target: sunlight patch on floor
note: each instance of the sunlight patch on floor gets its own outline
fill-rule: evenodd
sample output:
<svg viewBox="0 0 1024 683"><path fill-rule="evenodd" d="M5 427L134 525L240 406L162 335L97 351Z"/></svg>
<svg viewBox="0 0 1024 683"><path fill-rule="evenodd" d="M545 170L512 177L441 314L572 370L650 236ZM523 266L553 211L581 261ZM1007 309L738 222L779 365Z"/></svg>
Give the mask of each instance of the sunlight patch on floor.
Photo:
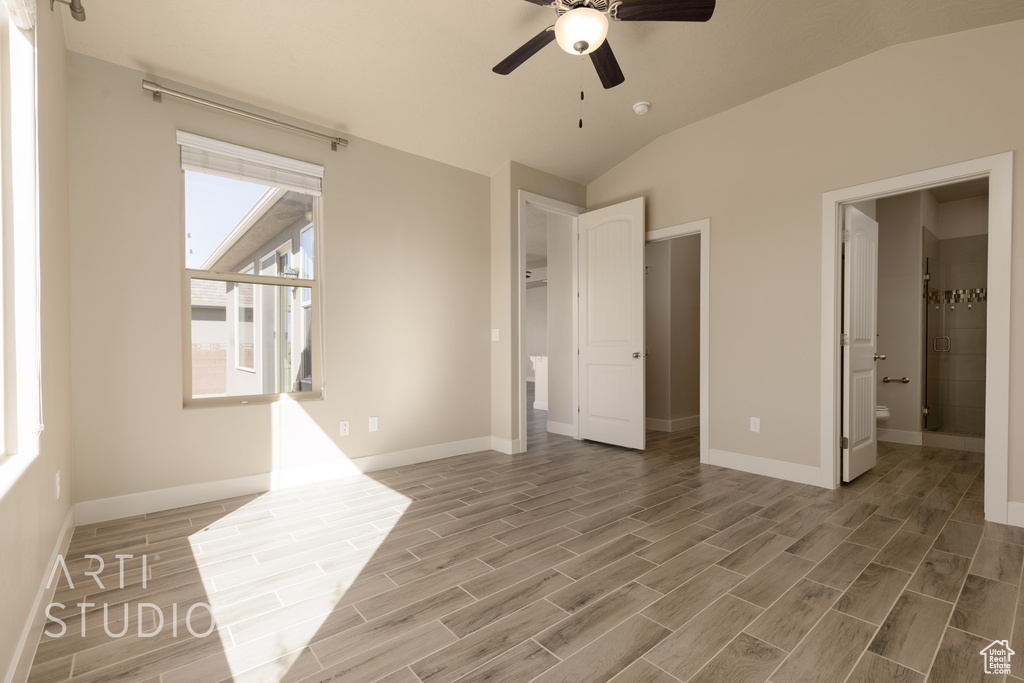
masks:
<svg viewBox="0 0 1024 683"><path fill-rule="evenodd" d="M205 527L189 539L223 645L228 674L238 680L250 678L278 683L294 668L310 643L330 619L344 619L349 612L335 611L412 501L362 473L334 481L269 492ZM371 521L347 522L375 498L388 505Z"/></svg>

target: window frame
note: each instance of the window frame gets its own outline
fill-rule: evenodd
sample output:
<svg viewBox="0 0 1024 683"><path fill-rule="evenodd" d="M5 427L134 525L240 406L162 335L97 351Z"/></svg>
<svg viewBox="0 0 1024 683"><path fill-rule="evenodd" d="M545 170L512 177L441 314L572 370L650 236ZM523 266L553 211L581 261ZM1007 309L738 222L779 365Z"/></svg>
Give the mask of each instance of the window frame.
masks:
<svg viewBox="0 0 1024 683"><path fill-rule="evenodd" d="M290 251L291 239L245 266L254 270L252 274L226 271L190 269L186 267L187 249L185 245L188 232L185 207L185 177L186 169L182 168L179 184L181 211L179 246L179 254L182 277L182 403L185 408L274 403L283 400L319 400L323 398L323 363L321 339L321 287L319 278L302 279L279 274L262 276L259 272L262 262L271 256L278 258L283 248ZM220 281L237 284L272 285L282 287L308 287L311 293L312 327L309 341L311 352L312 384L309 391L297 391L276 393L194 397L192 391L192 325L191 286L192 280ZM322 219L322 196L313 194L313 216L308 228L313 230L313 253L314 275L323 270L315 264L320 259L319 247L323 228ZM260 306L254 297L253 307L254 345L259 334L257 319ZM242 371L255 373L257 360L254 347L254 369L238 368ZM301 311L302 307L296 304L295 311ZM301 296L295 295L296 302L300 302ZM237 330L234 344L237 348ZM267 290L256 288L260 293Z"/></svg>
<svg viewBox="0 0 1024 683"><path fill-rule="evenodd" d="M249 368L240 364L241 353L240 340L241 336L240 331L241 322L237 314L240 307L236 307L236 314L234 319L235 370L250 373L256 375L256 369L255 363L256 355L256 342L255 338L257 326L256 321L256 311L255 292L257 291L254 286L252 308L252 319L253 367ZM255 274L255 263L251 263L238 273L242 274L249 275Z"/></svg>

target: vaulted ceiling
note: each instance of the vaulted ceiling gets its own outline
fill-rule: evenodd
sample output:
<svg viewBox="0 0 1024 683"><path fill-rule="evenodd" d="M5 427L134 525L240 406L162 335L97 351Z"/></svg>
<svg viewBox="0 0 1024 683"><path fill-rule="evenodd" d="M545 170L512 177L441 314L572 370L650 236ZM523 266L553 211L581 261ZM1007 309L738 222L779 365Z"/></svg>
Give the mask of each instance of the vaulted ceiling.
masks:
<svg viewBox="0 0 1024 683"><path fill-rule="evenodd" d="M496 76L490 68L555 20L555 10L522 0L400 0L388 3L363 0L177 0L168 3L133 0L85 0L87 22L64 21L68 49L440 161L488 175L510 159L586 184L632 153L663 134L891 45L1024 18L1023 0L719 0L713 19L701 24L613 22L608 37L626 76L625 84L603 91L588 59L568 55L552 44L509 76ZM645 117L635 115L631 105L645 99L654 105ZM581 78L587 96L581 107L585 126L579 130Z"/></svg>

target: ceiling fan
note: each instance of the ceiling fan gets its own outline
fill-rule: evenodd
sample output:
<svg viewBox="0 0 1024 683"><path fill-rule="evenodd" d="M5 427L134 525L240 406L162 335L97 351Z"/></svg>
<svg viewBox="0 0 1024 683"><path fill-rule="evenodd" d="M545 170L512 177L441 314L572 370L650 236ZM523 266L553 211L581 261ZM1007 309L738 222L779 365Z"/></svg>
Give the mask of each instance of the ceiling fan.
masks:
<svg viewBox="0 0 1024 683"><path fill-rule="evenodd" d="M503 75L509 74L550 43L556 40L564 51L576 55L589 55L605 89L612 88L624 82L625 78L606 39L610 20L623 21L682 21L703 22L710 19L715 9L715 0L526 0L534 4L554 8L559 16L557 22L534 37L493 68L494 72Z"/></svg>

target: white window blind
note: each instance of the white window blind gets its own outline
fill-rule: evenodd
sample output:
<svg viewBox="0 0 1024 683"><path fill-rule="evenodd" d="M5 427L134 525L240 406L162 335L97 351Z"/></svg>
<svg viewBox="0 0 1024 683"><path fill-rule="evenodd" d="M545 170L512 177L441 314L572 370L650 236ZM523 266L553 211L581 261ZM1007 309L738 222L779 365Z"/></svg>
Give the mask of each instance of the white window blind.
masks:
<svg viewBox="0 0 1024 683"><path fill-rule="evenodd" d="M221 176L290 190L309 195L320 196L324 167L183 132L177 131L177 141L180 146L182 169Z"/></svg>

